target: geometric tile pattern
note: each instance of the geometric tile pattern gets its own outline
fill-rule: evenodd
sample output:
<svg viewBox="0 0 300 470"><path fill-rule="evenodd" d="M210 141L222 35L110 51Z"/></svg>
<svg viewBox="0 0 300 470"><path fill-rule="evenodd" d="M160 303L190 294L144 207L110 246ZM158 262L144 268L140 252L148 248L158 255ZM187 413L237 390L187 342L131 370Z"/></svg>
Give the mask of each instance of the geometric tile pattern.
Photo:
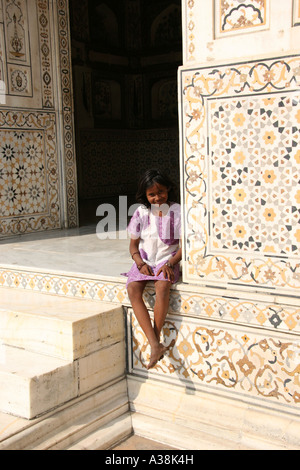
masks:
<svg viewBox="0 0 300 470"><path fill-rule="evenodd" d="M300 155L298 146L300 121L300 56L294 55L286 57L235 63L227 65L187 68L181 70L182 101L181 106L182 143L181 147L184 224L184 281L206 285L242 288L252 286L268 293L273 289L283 293L300 291L300 264L299 253L300 231L300 198L299 185Z"/></svg>
<svg viewBox="0 0 300 470"><path fill-rule="evenodd" d="M215 250L231 250L269 253L270 256L280 254L299 255L300 251L299 213L300 191L300 150L298 146L300 139L300 95L293 94L284 96L279 95L272 98L257 98L227 99L210 105L211 167L214 182L211 189L212 210L211 231L211 243ZM261 139L266 143L262 152Z"/></svg>
<svg viewBox="0 0 300 470"><path fill-rule="evenodd" d="M0 137L1 141L0 152L0 217L9 217L17 215L22 215L37 214L45 212L47 208L45 164L44 145L44 137L42 133L38 131L27 131L26 134L22 131L14 130L0 130Z"/></svg>
<svg viewBox="0 0 300 470"><path fill-rule="evenodd" d="M51 113L10 111L0 110L0 136L1 140L0 151L0 235L24 233L30 231L60 228L60 198L57 154L55 142L56 136L55 114Z"/></svg>
<svg viewBox="0 0 300 470"><path fill-rule="evenodd" d="M200 323L188 317L183 318L169 316L166 321L162 333L162 341L169 349L162 360L151 370L151 376L157 379L179 382L194 390L205 390L212 393L220 392L231 395L236 399L245 399L249 402L255 402L265 406L275 406L279 408L288 409L295 414L300 415L299 361L300 353L300 344L296 337L269 336L268 331L258 329L254 330L240 327L235 327L215 322L213 326L204 320ZM146 368L150 357L150 349L147 340L132 311L128 308L128 321L132 331L132 352L129 361L133 373L140 375L149 374Z"/></svg>

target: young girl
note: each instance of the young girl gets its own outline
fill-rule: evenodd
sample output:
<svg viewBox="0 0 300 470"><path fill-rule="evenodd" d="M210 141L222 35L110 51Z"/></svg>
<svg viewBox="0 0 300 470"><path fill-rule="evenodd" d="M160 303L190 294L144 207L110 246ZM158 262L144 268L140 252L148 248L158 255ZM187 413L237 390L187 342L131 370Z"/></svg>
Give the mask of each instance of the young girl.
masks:
<svg viewBox="0 0 300 470"><path fill-rule="evenodd" d="M131 238L130 243L130 253L135 263L127 274L128 278L126 286L134 313L148 340L151 348L151 356L147 369L152 368L163 356L167 348L160 341L160 334L167 314L169 303L170 286L179 280L179 263L181 259L180 237L181 221L180 205L172 201L174 187L169 178L158 170L148 170L140 180L136 199L141 204L134 213L128 227L128 232ZM153 326L142 296L148 280L155 281L156 299L154 309L154 326Z"/></svg>

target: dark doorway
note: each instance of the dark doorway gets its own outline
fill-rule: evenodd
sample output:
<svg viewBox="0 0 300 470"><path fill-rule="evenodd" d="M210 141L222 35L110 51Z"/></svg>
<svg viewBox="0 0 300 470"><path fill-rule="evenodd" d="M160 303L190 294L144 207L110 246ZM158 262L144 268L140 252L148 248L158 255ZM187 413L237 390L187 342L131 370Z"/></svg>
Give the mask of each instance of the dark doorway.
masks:
<svg viewBox="0 0 300 470"><path fill-rule="evenodd" d="M148 168L157 167L166 171L179 186L179 143L178 126L177 71L182 62L181 0L70 0L70 12L75 113L76 148L77 160L80 226L97 222L96 212L98 205L111 202L117 209L120 195L128 197L128 204L134 203L138 176Z"/></svg>

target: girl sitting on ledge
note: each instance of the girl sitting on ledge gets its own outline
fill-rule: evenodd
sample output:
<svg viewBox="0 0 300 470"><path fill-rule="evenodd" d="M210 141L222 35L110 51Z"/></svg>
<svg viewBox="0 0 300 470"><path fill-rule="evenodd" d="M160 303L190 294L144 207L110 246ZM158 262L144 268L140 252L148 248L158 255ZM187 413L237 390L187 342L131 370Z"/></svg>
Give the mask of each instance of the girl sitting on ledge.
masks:
<svg viewBox="0 0 300 470"><path fill-rule="evenodd" d="M147 368L152 368L163 356L167 349L160 341L160 335L168 310L171 285L177 282L179 278L179 264L182 254L180 245L181 213L180 205L173 201L174 186L167 176L157 170L147 170L140 180L136 197L137 201L141 204L134 213L128 226L128 232L130 236L130 245L129 249L134 263L129 272L125 274L128 278L126 286L134 313L149 342L151 349L150 361ZM143 299L143 292L148 281L154 281L156 296L154 311L154 322L153 326L147 309Z"/></svg>

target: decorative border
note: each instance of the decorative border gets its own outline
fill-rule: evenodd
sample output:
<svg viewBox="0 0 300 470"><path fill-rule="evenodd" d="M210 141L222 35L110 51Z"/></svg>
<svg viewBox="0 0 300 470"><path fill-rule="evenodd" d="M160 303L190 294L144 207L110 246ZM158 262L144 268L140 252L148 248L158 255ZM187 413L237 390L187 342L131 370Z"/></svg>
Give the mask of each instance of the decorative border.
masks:
<svg viewBox="0 0 300 470"><path fill-rule="evenodd" d="M195 41L196 38L195 33L196 26L195 15L195 4L196 0L186 0L186 32L187 36L186 39L187 49L186 53L187 57L187 61L194 61L195 59L196 48Z"/></svg>
<svg viewBox="0 0 300 470"><path fill-rule="evenodd" d="M37 2L38 17L38 21L40 44L41 63L42 85L42 100L44 108L54 108L53 86L52 59L51 55L50 34L49 8L48 4L48 0L41 0Z"/></svg>
<svg viewBox="0 0 300 470"><path fill-rule="evenodd" d="M210 137L207 133L208 108L209 100L227 97L260 96L262 93L271 97L274 93L300 91L300 56L289 56L276 59L269 59L223 65L211 65L210 67L181 69L180 74L182 98L181 121L181 145L183 204L185 272L184 281L213 286L236 286L236 288L254 287L267 292L275 288L282 293L300 291L300 260L277 257L267 257L257 253L256 257L246 254L228 257L214 254L208 250L210 212L209 211L208 150ZM263 274L267 270L273 273L267 280Z"/></svg>
<svg viewBox="0 0 300 470"><path fill-rule="evenodd" d="M72 79L71 56L69 21L69 2L66 0L57 0L57 10L58 26L59 42L60 62L61 84L62 108L63 130L64 154L64 181L66 196L66 218L68 228L78 227L78 212L77 189L77 177L75 152L74 133L73 106L73 88Z"/></svg>
<svg viewBox="0 0 300 470"><path fill-rule="evenodd" d="M171 290L169 309L169 314L186 315L213 321L222 321L234 324L241 324L254 327L267 329L285 333L300 334L300 308L297 304L297 300L289 305L285 304L286 299L282 299L282 302L265 302L259 299L255 300L244 298L237 299L232 292L226 292L226 296L221 292L209 293L206 288L204 293L198 290L193 286L187 289L187 286L178 284L175 289ZM66 274L25 271L8 268L0 267L0 288L25 289L29 291L74 298L78 298L90 300L120 303L125 306L130 306L126 288L126 280L100 279L94 279ZM149 284L145 289L144 298L147 306L151 311L154 307L155 295L155 288Z"/></svg>

